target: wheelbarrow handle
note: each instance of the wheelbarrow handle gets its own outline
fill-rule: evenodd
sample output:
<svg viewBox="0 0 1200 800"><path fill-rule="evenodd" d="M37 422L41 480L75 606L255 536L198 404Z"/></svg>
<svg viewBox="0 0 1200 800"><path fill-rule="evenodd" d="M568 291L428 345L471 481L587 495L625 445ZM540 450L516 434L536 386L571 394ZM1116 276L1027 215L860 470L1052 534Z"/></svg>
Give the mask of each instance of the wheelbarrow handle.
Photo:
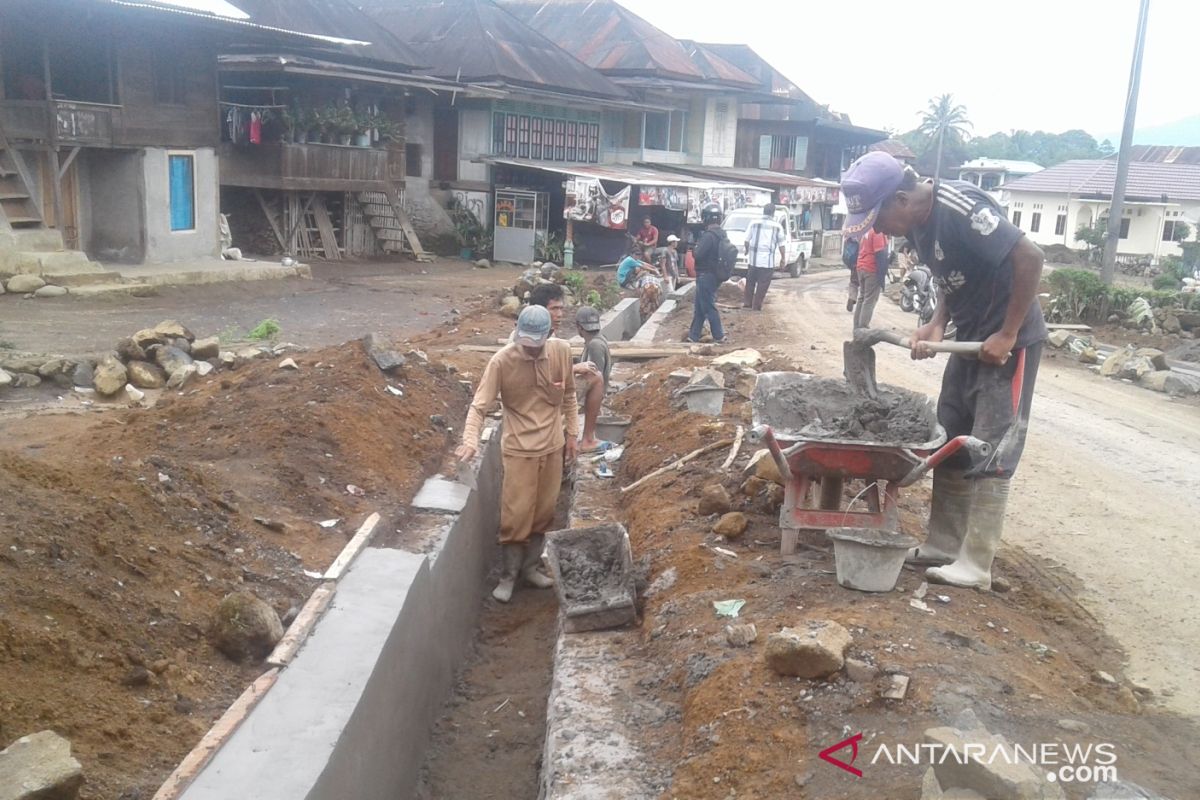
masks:
<svg viewBox="0 0 1200 800"><path fill-rule="evenodd" d="M791 474L787 459L774 435L773 430L769 425L761 424L751 429L746 435L746 439L752 444L766 443L765 444L785 482L790 482Z"/></svg>
<svg viewBox="0 0 1200 800"><path fill-rule="evenodd" d="M914 483L924 476L930 470L935 468L960 450L965 448L974 458L985 458L991 454L992 448L991 444L985 441L969 435L962 435L952 439L926 458L922 459L899 483L900 487L908 486Z"/></svg>

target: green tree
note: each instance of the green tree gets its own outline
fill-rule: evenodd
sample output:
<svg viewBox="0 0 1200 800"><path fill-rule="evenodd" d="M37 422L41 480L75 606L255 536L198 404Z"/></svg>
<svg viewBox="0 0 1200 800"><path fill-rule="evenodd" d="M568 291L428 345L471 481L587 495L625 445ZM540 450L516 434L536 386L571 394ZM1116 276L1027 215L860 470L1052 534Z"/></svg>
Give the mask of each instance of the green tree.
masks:
<svg viewBox="0 0 1200 800"><path fill-rule="evenodd" d="M1107 236L1107 222L1102 220L1104 224L1098 223L1091 225L1082 225L1075 231L1075 240L1088 245L1089 258L1095 263L1099 263Z"/></svg>
<svg viewBox="0 0 1200 800"><path fill-rule="evenodd" d="M954 103L953 96L947 93L930 100L916 131L927 139L926 152L936 144L936 152L934 166L934 176L935 180L939 177L943 166L943 154L947 140L959 149L968 141L971 126L965 106Z"/></svg>

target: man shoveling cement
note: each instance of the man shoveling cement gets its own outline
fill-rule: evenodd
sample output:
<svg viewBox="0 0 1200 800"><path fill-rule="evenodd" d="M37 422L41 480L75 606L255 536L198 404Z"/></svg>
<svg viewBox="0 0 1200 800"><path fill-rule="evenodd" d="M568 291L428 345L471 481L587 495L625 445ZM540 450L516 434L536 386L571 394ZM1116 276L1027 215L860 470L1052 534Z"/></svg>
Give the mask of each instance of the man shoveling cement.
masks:
<svg viewBox="0 0 1200 800"><path fill-rule="evenodd" d="M551 337L552 318L546 307L530 305L519 314L514 340L490 358L467 414L462 443L455 453L464 464L471 462L477 453L484 418L498 397L502 404L503 435L502 446L504 472L500 512L501 576L492 597L506 604L511 598L518 576L537 588L551 588L553 581L539 570L545 533L553 523L565 463L574 463L578 430L578 414L570 345L566 341Z"/></svg>
<svg viewBox="0 0 1200 800"><path fill-rule="evenodd" d="M977 359L958 354L949 356L938 404L938 418L950 438L968 433L991 444L992 453L985 458L972 458L964 449L935 469L929 533L924 544L909 553L909 562L935 565L925 572L929 580L965 587L991 588L991 566L1002 535L1009 486L1023 450L1042 345L1048 333L1036 297L1043 261L1042 251L1009 222L992 198L973 185L962 181L920 182L916 173L885 153L870 153L855 161L846 173L841 184L849 211L844 232L857 238L872 229L888 235L908 237L941 286L945 299L929 322L910 336L912 359L931 358L930 343L940 343L951 318L958 328L958 340L981 342Z"/></svg>

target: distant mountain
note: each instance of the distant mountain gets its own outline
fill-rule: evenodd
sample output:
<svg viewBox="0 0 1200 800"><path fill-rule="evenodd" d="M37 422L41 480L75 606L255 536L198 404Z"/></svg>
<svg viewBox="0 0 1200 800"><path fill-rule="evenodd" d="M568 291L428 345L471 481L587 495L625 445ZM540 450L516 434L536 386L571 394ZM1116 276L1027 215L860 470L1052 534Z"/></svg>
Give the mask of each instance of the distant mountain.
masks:
<svg viewBox="0 0 1200 800"><path fill-rule="evenodd" d="M1172 122L1154 126L1136 126L1134 136L1134 144L1184 146L1200 146L1200 114ZM1096 137L1101 141L1107 138L1116 147L1120 146L1120 131Z"/></svg>

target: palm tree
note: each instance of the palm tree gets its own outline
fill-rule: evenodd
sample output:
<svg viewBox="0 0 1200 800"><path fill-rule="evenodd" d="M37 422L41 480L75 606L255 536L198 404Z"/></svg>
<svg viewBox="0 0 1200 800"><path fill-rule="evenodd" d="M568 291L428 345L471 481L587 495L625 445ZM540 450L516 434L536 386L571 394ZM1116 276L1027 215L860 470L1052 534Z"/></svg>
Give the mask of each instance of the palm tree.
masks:
<svg viewBox="0 0 1200 800"><path fill-rule="evenodd" d="M923 112L918 131L932 140L936 135L937 148L934 180L940 177L944 137L948 134L962 141L969 135L968 131L972 126L967 117L967 112L964 106L954 104L952 95L947 93L930 100L927 109Z"/></svg>

